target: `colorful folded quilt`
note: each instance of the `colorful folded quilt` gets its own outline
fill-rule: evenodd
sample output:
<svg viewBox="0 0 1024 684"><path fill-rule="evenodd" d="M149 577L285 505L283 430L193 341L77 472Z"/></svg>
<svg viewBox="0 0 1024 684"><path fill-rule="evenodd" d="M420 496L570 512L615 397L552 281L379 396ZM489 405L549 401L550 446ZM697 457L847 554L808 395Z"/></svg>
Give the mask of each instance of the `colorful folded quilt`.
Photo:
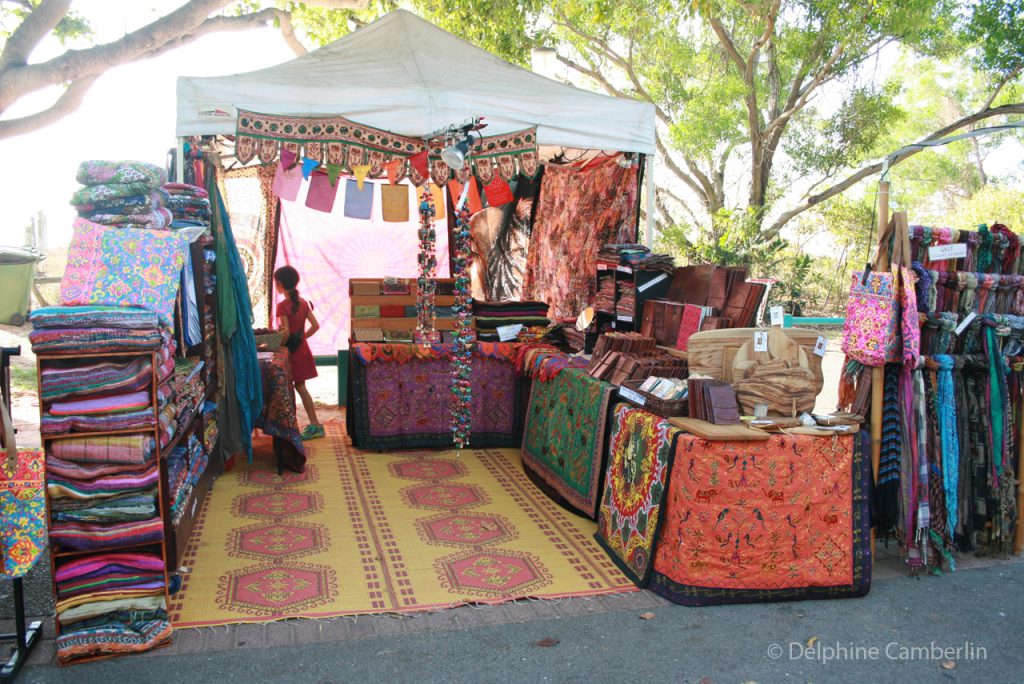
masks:
<svg viewBox="0 0 1024 684"><path fill-rule="evenodd" d="M153 579L142 581L138 581L120 586L111 586L105 589L84 592L58 600L55 607L59 614L66 614L70 610L82 605L94 603L101 601L143 598L150 596L163 595L164 583L162 577L158 580Z"/></svg>
<svg viewBox="0 0 1024 684"><path fill-rule="evenodd" d="M139 611L166 610L165 595L161 591L159 594L139 597L128 597L94 602L72 608L56 615L62 626L94 618L107 613L122 611Z"/></svg>
<svg viewBox="0 0 1024 684"><path fill-rule="evenodd" d="M81 188L73 194L70 202L78 211L89 211L105 202L110 202L120 198L144 194L149 196L153 189L147 182L134 182L132 183L109 183L90 185Z"/></svg>
<svg viewBox="0 0 1024 684"><path fill-rule="evenodd" d="M101 394L109 394L138 391L148 387L152 379L151 358L141 357L128 362L110 362L96 363L71 367L63 367L47 365L42 370L40 376L41 381L40 394L43 399L49 401Z"/></svg>
<svg viewBox="0 0 1024 684"><path fill-rule="evenodd" d="M76 218L67 265L61 285L61 300L64 305L80 305L93 304L140 307L156 312L163 324L170 328L173 324L173 312L182 270L189 243L187 236L175 232L114 228Z"/></svg>
<svg viewBox="0 0 1024 684"><path fill-rule="evenodd" d="M56 510L52 512L52 520L60 522L105 523L112 523L148 520L157 515L155 492L147 494L133 494L125 496L119 496L97 502L89 508L65 510Z"/></svg>
<svg viewBox="0 0 1024 684"><path fill-rule="evenodd" d="M56 638L57 656L60 663L67 663L83 658L144 652L169 643L173 630L163 610L144 613L123 613L120 620L108 615L76 625L73 630L63 632ZM143 615L160 617L142 617Z"/></svg>
<svg viewBox="0 0 1024 684"><path fill-rule="evenodd" d="M164 588L164 573L161 567L154 570L143 570L115 564L107 564L102 570L70 579L56 584L59 599L66 599L87 594L123 588L129 589L148 588Z"/></svg>
<svg viewBox="0 0 1024 684"><path fill-rule="evenodd" d="M153 312L142 308L87 305L85 306L56 306L37 309L30 314L29 319L35 329L50 328L72 328L76 329L99 328L120 328L150 330L155 330L159 323L158 316Z"/></svg>
<svg viewBox="0 0 1024 684"><path fill-rule="evenodd" d="M51 444L50 453L57 457L67 461L101 463L132 463L141 464L150 460L154 455L154 438L148 435L140 434L138 435L124 435L72 438L55 441Z"/></svg>
<svg viewBox="0 0 1024 684"><path fill-rule="evenodd" d="M80 463L61 459L49 453L46 459L46 470L48 474L58 477L80 480L91 480L103 476L130 473L142 474L151 467L145 464L91 463Z"/></svg>
<svg viewBox="0 0 1024 684"><path fill-rule="evenodd" d="M77 211L81 217L92 220L93 214L116 213L120 214L144 212L155 206L160 206L163 202L161 196L154 192L109 199L101 201L76 205Z"/></svg>
<svg viewBox="0 0 1024 684"><path fill-rule="evenodd" d="M154 164L138 161L130 161L85 160L79 165L76 176L76 181L82 185L143 183L154 189L163 185L167 182L167 175L165 169Z"/></svg>
<svg viewBox="0 0 1024 684"><path fill-rule="evenodd" d="M158 230L163 230L169 228L174 220L171 211L164 207L157 207L148 212L126 213L92 212L87 219L94 223L125 228L132 228Z"/></svg>
<svg viewBox="0 0 1024 684"><path fill-rule="evenodd" d="M151 468L141 473L126 473L104 476L88 481L84 481L62 478L51 474L47 480L47 490L51 499L65 497L80 499L88 499L107 498L131 492L139 492L152 487L156 484L158 477L157 468Z"/></svg>
<svg viewBox="0 0 1024 684"><path fill-rule="evenodd" d="M208 198L208 192L201 187L184 183L171 182L163 185L162 188L171 195L182 195L205 198Z"/></svg>
<svg viewBox="0 0 1024 684"><path fill-rule="evenodd" d="M129 552L112 552L110 553L96 554L73 559L60 565L54 574L55 580L60 584L85 576L92 576L113 567L124 567L140 571L163 572L163 559L158 555L149 553Z"/></svg>
<svg viewBox="0 0 1024 684"><path fill-rule="evenodd" d="M74 523L55 523L51 525L50 532L51 542L67 549L82 550L98 550L137 544L154 543L163 540L163 520L157 517L147 521L138 521L110 524Z"/></svg>
<svg viewBox="0 0 1024 684"><path fill-rule="evenodd" d="M70 354L153 351L159 348L163 340L160 331L155 329L138 329L98 328L49 328L34 330L29 335L29 340L34 351L41 353L56 354Z"/></svg>
<svg viewBox="0 0 1024 684"><path fill-rule="evenodd" d="M127 412L136 410L152 405L152 394L143 390L115 395L94 397L65 401L53 402L50 407L50 413L55 416L80 415L90 415Z"/></svg>
<svg viewBox="0 0 1024 684"><path fill-rule="evenodd" d="M53 435L66 434L73 431L82 433L142 429L155 427L157 419L152 409L148 407L141 410L101 415L80 415L54 416L48 413L44 413L40 422L40 432L45 435Z"/></svg>

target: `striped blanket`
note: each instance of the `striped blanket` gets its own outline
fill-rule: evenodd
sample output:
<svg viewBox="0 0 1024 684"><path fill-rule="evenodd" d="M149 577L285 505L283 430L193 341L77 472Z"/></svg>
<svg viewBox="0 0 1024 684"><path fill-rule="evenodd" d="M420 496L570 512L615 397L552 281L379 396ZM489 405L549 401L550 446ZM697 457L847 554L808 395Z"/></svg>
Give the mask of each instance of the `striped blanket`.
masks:
<svg viewBox="0 0 1024 684"><path fill-rule="evenodd" d="M151 489L146 493L118 496L98 501L92 500L93 505L87 508L51 511L51 519L58 522L102 523L126 522L148 520L157 515L155 490Z"/></svg>
<svg viewBox="0 0 1024 684"><path fill-rule="evenodd" d="M152 330L158 328L158 317L156 313L142 308L87 305L85 306L56 306L37 309L30 314L30 321L35 329L48 328L119 328Z"/></svg>
<svg viewBox="0 0 1024 684"><path fill-rule="evenodd" d="M152 405L152 397L150 393L145 391L132 392L106 396L81 398L67 401L53 402L50 407L50 413L56 416L109 414L114 413L123 413L137 410Z"/></svg>
<svg viewBox="0 0 1024 684"><path fill-rule="evenodd" d="M160 542L163 538L163 523L162 518L156 517L149 520L110 524L57 522L51 525L50 532L51 542L59 547L77 550L99 550L130 545Z"/></svg>
<svg viewBox="0 0 1024 684"><path fill-rule="evenodd" d="M48 401L100 394L108 394L137 391L148 387L152 379L152 362L150 358L141 357L128 362L104 362L72 367L47 366L42 369L40 393L42 398Z"/></svg>
<svg viewBox="0 0 1024 684"><path fill-rule="evenodd" d="M58 612L58 619L62 626L98 617L107 613L123 611L141 611L166 609L166 601L162 591L158 595L154 594L146 596L134 597L129 596L94 602L74 607L62 612Z"/></svg>
<svg viewBox="0 0 1024 684"><path fill-rule="evenodd" d="M47 489L51 498L67 497L79 499L98 498L106 498L130 492L135 492L150 488L156 484L158 477L158 469L154 467L140 473L123 473L102 476L91 480L79 480L63 478L50 474L47 480Z"/></svg>
<svg viewBox="0 0 1024 684"><path fill-rule="evenodd" d="M41 418L40 425L41 433L47 435L65 434L72 431L79 432L93 432L135 429L145 429L154 427L157 420L152 409L147 407L143 410L103 415L80 415L54 416L49 413L44 413Z"/></svg>
<svg viewBox="0 0 1024 684"><path fill-rule="evenodd" d="M80 463L61 459L50 453L46 459L46 470L48 475L79 480L91 480L99 477L127 473L144 474L150 467L142 464L92 463Z"/></svg>
<svg viewBox="0 0 1024 684"><path fill-rule="evenodd" d="M50 454L67 461L102 463L131 463L142 464L153 458L155 450L154 438L148 435L141 434L137 435L125 435L71 438L53 442L50 448Z"/></svg>
<svg viewBox="0 0 1024 684"><path fill-rule="evenodd" d="M38 353L70 354L149 351L158 349L164 340L158 329L131 329L94 327L96 328L46 328L34 330L28 337L34 351Z"/></svg>

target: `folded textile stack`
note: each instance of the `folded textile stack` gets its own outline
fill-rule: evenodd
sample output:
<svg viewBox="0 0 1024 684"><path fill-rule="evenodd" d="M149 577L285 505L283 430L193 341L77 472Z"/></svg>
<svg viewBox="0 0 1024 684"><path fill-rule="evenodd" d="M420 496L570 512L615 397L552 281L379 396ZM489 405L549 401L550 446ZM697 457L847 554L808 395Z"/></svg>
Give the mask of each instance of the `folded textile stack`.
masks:
<svg viewBox="0 0 1024 684"><path fill-rule="evenodd" d="M520 324L527 328L548 326L550 322L547 317L548 305L543 302L528 301L490 302L473 301L473 309L476 320L477 338L482 341L495 341L499 339L497 331L498 327Z"/></svg>
<svg viewBox="0 0 1024 684"><path fill-rule="evenodd" d="M203 406L203 437L202 441L204 450L208 453L212 453L218 439L217 404L211 401L206 401Z"/></svg>
<svg viewBox="0 0 1024 684"><path fill-rule="evenodd" d="M615 295L616 285L614 277L604 277L598 279L598 288L594 303L594 309L607 313L613 313L615 309Z"/></svg>
<svg viewBox="0 0 1024 684"><path fill-rule="evenodd" d="M178 429L182 429L188 425L196 411L200 410L205 398L206 385L203 380L202 371L205 364L204 360L196 357L177 358L175 365L175 371L170 383L174 392L175 418Z"/></svg>
<svg viewBox="0 0 1024 684"><path fill-rule="evenodd" d="M168 183L162 186L168 196L167 205L173 217L173 222L170 226L174 229L193 228L197 227L209 230L211 217L211 205L209 199L208 192L202 188L184 183Z"/></svg>
<svg viewBox="0 0 1024 684"><path fill-rule="evenodd" d="M193 434L189 436L187 445L176 447L167 457L169 493L171 503L171 517L173 525L177 525L183 516L191 497L191 493L198 482L208 463L208 456L197 436Z"/></svg>
<svg viewBox="0 0 1024 684"><path fill-rule="evenodd" d="M75 208L80 216L94 223L115 227L160 230L169 228L173 220L172 212L165 207L169 196L161 187L167 180L164 169L149 163L134 161L108 161L95 160L81 162L75 179L84 186L74 193L70 202Z"/></svg>
<svg viewBox="0 0 1024 684"><path fill-rule="evenodd" d="M635 243L625 243L621 244L606 244L598 253L598 263L608 266L626 265L645 270L660 270L671 271L674 267L674 258L669 255L652 253L650 249L644 245Z"/></svg>
<svg viewBox="0 0 1024 684"><path fill-rule="evenodd" d="M164 562L160 555L151 552L133 551L99 553L59 563L53 575L57 589L57 611L62 630L56 640L57 656L61 663L68 663L78 659L146 651L166 643L170 639L172 630L166 615Z"/></svg>
<svg viewBox="0 0 1024 684"><path fill-rule="evenodd" d="M636 288L634 283L626 281L618 282L619 296L616 305L615 313L618 317L632 321L635 315L636 303Z"/></svg>

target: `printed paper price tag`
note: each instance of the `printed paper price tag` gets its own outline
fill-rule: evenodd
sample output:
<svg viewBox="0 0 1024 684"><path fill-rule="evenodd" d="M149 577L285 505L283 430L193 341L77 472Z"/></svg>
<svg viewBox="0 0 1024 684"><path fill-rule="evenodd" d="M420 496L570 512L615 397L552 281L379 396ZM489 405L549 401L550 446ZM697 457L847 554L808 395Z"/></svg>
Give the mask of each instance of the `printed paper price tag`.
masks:
<svg viewBox="0 0 1024 684"><path fill-rule="evenodd" d="M636 288L638 292L643 292L657 284L665 280L669 277L667 273L662 273L662 274L643 284Z"/></svg>
<svg viewBox="0 0 1024 684"><path fill-rule="evenodd" d="M775 306L770 308L770 318L772 326L782 326L784 322L784 312L782 306Z"/></svg>
<svg viewBox="0 0 1024 684"><path fill-rule="evenodd" d="M964 319L956 328L953 333L958 336L967 328L976 317L976 313L971 311Z"/></svg>
<svg viewBox="0 0 1024 684"><path fill-rule="evenodd" d="M954 243L945 245L937 245L929 247L929 259L932 261L937 261L964 258L967 256L967 243Z"/></svg>
<svg viewBox="0 0 1024 684"><path fill-rule="evenodd" d="M823 336L818 336L813 352L820 357L824 356L827 350L828 340Z"/></svg>
<svg viewBox="0 0 1024 684"><path fill-rule="evenodd" d="M633 390L625 387L619 387L619 395L641 406L645 405L645 398Z"/></svg>
<svg viewBox="0 0 1024 684"><path fill-rule="evenodd" d="M499 326L496 330L499 336L499 341L504 342L511 341L517 339L518 334L523 327L522 323L513 325Z"/></svg>
<svg viewBox="0 0 1024 684"><path fill-rule="evenodd" d="M768 334L765 332L754 332L754 352L768 352Z"/></svg>

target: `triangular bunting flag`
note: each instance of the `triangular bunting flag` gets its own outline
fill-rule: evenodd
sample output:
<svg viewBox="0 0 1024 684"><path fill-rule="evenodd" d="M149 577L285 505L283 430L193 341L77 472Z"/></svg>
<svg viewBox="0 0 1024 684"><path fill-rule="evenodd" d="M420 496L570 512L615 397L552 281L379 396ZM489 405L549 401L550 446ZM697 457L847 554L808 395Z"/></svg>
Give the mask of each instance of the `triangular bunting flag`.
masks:
<svg viewBox="0 0 1024 684"><path fill-rule="evenodd" d="M428 163L429 164L428 154L426 150L423 151L409 158L409 162L415 170L419 172L421 178L425 179L429 177Z"/></svg>
<svg viewBox="0 0 1024 684"><path fill-rule="evenodd" d="M402 164L402 160L395 160L386 164L385 167L389 184L396 185L398 181L398 177Z"/></svg>
<svg viewBox="0 0 1024 684"><path fill-rule="evenodd" d="M368 174L370 169L370 165L357 165L352 167L352 171L357 183L358 189L362 191L364 181Z"/></svg>
<svg viewBox="0 0 1024 684"><path fill-rule="evenodd" d="M306 157L302 157L302 174L304 179L308 180L313 170L317 168L320 162L317 160Z"/></svg>
<svg viewBox="0 0 1024 684"><path fill-rule="evenodd" d="M332 164L326 164L326 169L331 186L335 186L337 184L337 180L343 169L342 165Z"/></svg>
<svg viewBox="0 0 1024 684"><path fill-rule="evenodd" d="M289 170L295 166L298 157L295 153L287 149L282 148L280 152L280 163L284 170Z"/></svg>

